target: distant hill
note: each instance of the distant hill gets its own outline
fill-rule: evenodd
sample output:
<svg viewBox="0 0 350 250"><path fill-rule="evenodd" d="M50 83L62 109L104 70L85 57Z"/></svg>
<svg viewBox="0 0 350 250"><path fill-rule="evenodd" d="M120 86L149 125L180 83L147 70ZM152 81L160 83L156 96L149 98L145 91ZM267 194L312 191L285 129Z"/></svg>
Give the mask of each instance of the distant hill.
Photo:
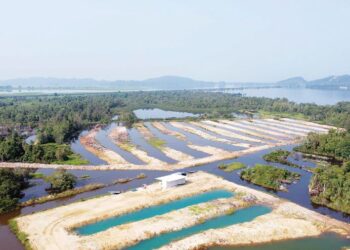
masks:
<svg viewBox="0 0 350 250"><path fill-rule="evenodd" d="M308 81L301 77L296 77L277 82L276 85L280 87L303 87L308 88L329 89L350 89L350 75L342 75L338 76L331 76L324 78Z"/></svg>
<svg viewBox="0 0 350 250"><path fill-rule="evenodd" d="M189 78L174 76L165 76L161 77L138 81L125 81L121 80L113 81L105 81L90 79L72 79L50 78L29 78L15 79L0 81L0 86L11 86L15 88L21 87L24 88L35 88L64 89L105 89L128 90L170 90L193 89L214 88L219 86L223 83L200 81Z"/></svg>
<svg viewBox="0 0 350 250"><path fill-rule="evenodd" d="M40 77L30 78L23 78L0 81L0 89L18 88L29 89L71 89L82 90L84 89L91 90L171 90L200 89L219 88L241 88L274 87L301 88L337 89L350 89L350 75L342 75L340 76L330 76L325 78L309 81L306 80L302 77L295 77L273 83L236 82L215 82L195 80L190 78L175 76L165 76L143 80L120 80L112 81L89 79L78 79L74 78L70 79L64 78L44 78Z"/></svg>
<svg viewBox="0 0 350 250"><path fill-rule="evenodd" d="M307 82L303 77L294 77L292 78L291 78L277 82L277 84L286 87L305 87L305 86Z"/></svg>

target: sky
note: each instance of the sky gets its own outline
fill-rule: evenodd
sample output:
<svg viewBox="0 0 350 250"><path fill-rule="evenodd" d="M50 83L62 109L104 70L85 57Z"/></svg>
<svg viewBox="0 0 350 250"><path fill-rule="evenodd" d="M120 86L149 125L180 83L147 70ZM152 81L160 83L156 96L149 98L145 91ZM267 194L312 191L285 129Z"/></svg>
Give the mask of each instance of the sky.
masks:
<svg viewBox="0 0 350 250"><path fill-rule="evenodd" d="M295 76L302 76L309 80L331 75L350 74L350 1L344 0L181 0L32 0L0 0L0 79L41 76L42 77L89 78L110 80L125 79L140 80L165 75L176 75L211 81L241 81L272 82Z"/></svg>

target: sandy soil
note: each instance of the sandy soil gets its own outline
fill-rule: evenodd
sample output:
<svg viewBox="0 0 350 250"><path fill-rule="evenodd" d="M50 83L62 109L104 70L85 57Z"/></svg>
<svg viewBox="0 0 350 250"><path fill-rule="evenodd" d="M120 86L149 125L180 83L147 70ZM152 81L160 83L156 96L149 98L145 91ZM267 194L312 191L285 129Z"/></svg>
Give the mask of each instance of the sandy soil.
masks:
<svg viewBox="0 0 350 250"><path fill-rule="evenodd" d="M281 120L283 121L290 122L294 124L296 123L298 124L314 127L322 128L328 130L333 129L337 129L337 127L326 125L319 124L317 123L311 122L300 120L293 119L287 118L282 118Z"/></svg>
<svg viewBox="0 0 350 250"><path fill-rule="evenodd" d="M258 217L253 221L220 229L205 231L169 245L166 249L194 249L198 246L207 246L220 243L225 245L241 243L246 244L253 242L264 242L274 240L318 235L322 233L331 231L346 235L350 235L350 225L327 217L287 201L275 197L268 194L232 183L210 174L202 172L198 172L188 176L188 184L169 189L162 190L159 183L152 184L145 189L141 189L135 192L128 192L118 195L106 196L72 204L17 218L19 229L27 234L30 243L33 248L38 250L45 249L118 249L161 233L179 229L200 223L204 219L211 218L225 213L233 208L237 209L248 204L239 199L247 196L256 197L255 203L271 206L274 210L269 214ZM80 236L71 232L70 229L99 220L123 214L132 211L215 189L224 189L236 192L236 198L222 199L198 205L193 208L189 207L166 214L141 221L121 225L93 235L85 236Z"/></svg>
<svg viewBox="0 0 350 250"><path fill-rule="evenodd" d="M323 133L328 131L329 129L322 128L317 126L313 125L313 123L308 124L302 124L295 122L291 122L282 120L268 119L264 119L261 121L264 121L275 124L281 126L285 127L287 129L291 127L292 129L297 130L302 130L306 132L314 132Z"/></svg>
<svg viewBox="0 0 350 250"><path fill-rule="evenodd" d="M251 146L250 144L246 143L238 143L233 141L218 137L212 135L204 132L198 129L194 128L190 126L186 126L184 123L176 122L170 122L171 125L177 128L183 129L184 130L188 132L199 136L205 139L213 141L220 142L236 146L247 148Z"/></svg>
<svg viewBox="0 0 350 250"><path fill-rule="evenodd" d="M152 125L159 130L164 134L171 135L176 137L181 140L186 140L186 136L181 133L180 133L176 131L171 130L164 126L164 124L160 122L152 122Z"/></svg>
<svg viewBox="0 0 350 250"><path fill-rule="evenodd" d="M305 133L303 133L299 131L293 131L282 129L278 131L273 129L271 128L274 128L270 126L274 124L267 124L266 127L262 127L256 126L259 124L255 121L257 120L248 120L250 121L244 120L239 120L241 121L236 121L232 123L233 124L244 127L249 129L253 129L265 133L271 134L281 138L294 138L300 136L305 136ZM229 122L231 123L231 121L227 121Z"/></svg>
<svg viewBox="0 0 350 250"><path fill-rule="evenodd" d="M237 123L226 120L220 120L220 122L207 121L203 121L203 122L216 126L224 128L241 132L245 133L245 134L257 137L264 139L276 141L282 141L281 137L286 139L290 139L293 137L284 134L278 133L272 131L260 129L255 127L248 126L242 127L237 126Z"/></svg>
<svg viewBox="0 0 350 250"><path fill-rule="evenodd" d="M129 137L127 131L125 127L116 127L108 135L115 144L122 148L126 149L131 153L143 161L148 164L160 165L164 165L167 163L148 155L145 151L141 150L137 147L134 144L130 143Z"/></svg>
<svg viewBox="0 0 350 250"><path fill-rule="evenodd" d="M306 134L310 132L319 132L312 129L313 128L298 127L294 125L288 125L273 119L269 120L270 119L263 119L261 120L254 120L253 122L257 124L261 124L267 127L270 126L273 130L278 129L286 131L288 131L291 133L297 133Z"/></svg>
<svg viewBox="0 0 350 250"><path fill-rule="evenodd" d="M219 154L221 155L223 154L227 154L231 152L224 150L222 150L222 149L210 146L202 146L190 144L187 146L195 150L200 151L201 151L210 155L215 155Z"/></svg>
<svg viewBox="0 0 350 250"><path fill-rule="evenodd" d="M261 120L252 120L250 123L259 128L263 129L267 129L271 131L281 132L285 134L288 134L294 136L305 136L305 133L308 133L309 131L294 129L296 128L290 129L292 128L287 129L284 127L280 127L273 123L269 123L265 121ZM238 123L241 124L242 124L243 127L245 125L242 123Z"/></svg>
<svg viewBox="0 0 350 250"><path fill-rule="evenodd" d="M201 127L209 131L211 131L221 135L235 139L235 138L238 139L250 142L255 142L264 143L264 141L259 139L256 139L251 137L238 134L227 130L218 128L203 124L204 123L196 123L196 125Z"/></svg>

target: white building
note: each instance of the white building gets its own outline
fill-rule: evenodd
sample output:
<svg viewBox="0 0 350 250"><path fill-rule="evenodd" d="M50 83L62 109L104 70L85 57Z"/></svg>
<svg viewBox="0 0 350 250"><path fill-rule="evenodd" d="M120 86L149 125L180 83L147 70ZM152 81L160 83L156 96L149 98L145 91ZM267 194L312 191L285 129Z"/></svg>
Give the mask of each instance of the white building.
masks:
<svg viewBox="0 0 350 250"><path fill-rule="evenodd" d="M173 187L187 183L186 182L186 176L181 174L182 173L175 173L157 178L155 179L161 181L162 188L165 189L172 187Z"/></svg>

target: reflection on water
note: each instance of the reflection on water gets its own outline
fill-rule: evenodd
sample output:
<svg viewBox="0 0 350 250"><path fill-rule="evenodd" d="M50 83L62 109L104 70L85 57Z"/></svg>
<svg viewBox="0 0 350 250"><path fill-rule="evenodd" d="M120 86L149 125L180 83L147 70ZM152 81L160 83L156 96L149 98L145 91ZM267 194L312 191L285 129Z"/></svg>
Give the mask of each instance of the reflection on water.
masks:
<svg viewBox="0 0 350 250"><path fill-rule="evenodd" d="M87 131L85 131L81 133L78 139L72 141L70 145L73 152L82 156L82 158L83 158L89 161L89 164L94 165L103 165L108 163L99 158L98 157L87 150L85 148L80 142L80 137L85 135L89 132Z"/></svg>
<svg viewBox="0 0 350 250"><path fill-rule="evenodd" d="M162 110L160 109L157 108L153 109L141 109L135 110L133 111L136 116L140 119L163 119L176 118L195 117L199 116L199 115L186 112L182 112L168 111Z"/></svg>
<svg viewBox="0 0 350 250"><path fill-rule="evenodd" d="M257 89L251 88L253 89L231 90L224 90L219 92L232 93L240 93L247 96L256 97L279 98L286 98L291 101L298 103L315 103L319 105L332 105L342 101L350 101L350 90L329 90L298 88L255 88Z"/></svg>

